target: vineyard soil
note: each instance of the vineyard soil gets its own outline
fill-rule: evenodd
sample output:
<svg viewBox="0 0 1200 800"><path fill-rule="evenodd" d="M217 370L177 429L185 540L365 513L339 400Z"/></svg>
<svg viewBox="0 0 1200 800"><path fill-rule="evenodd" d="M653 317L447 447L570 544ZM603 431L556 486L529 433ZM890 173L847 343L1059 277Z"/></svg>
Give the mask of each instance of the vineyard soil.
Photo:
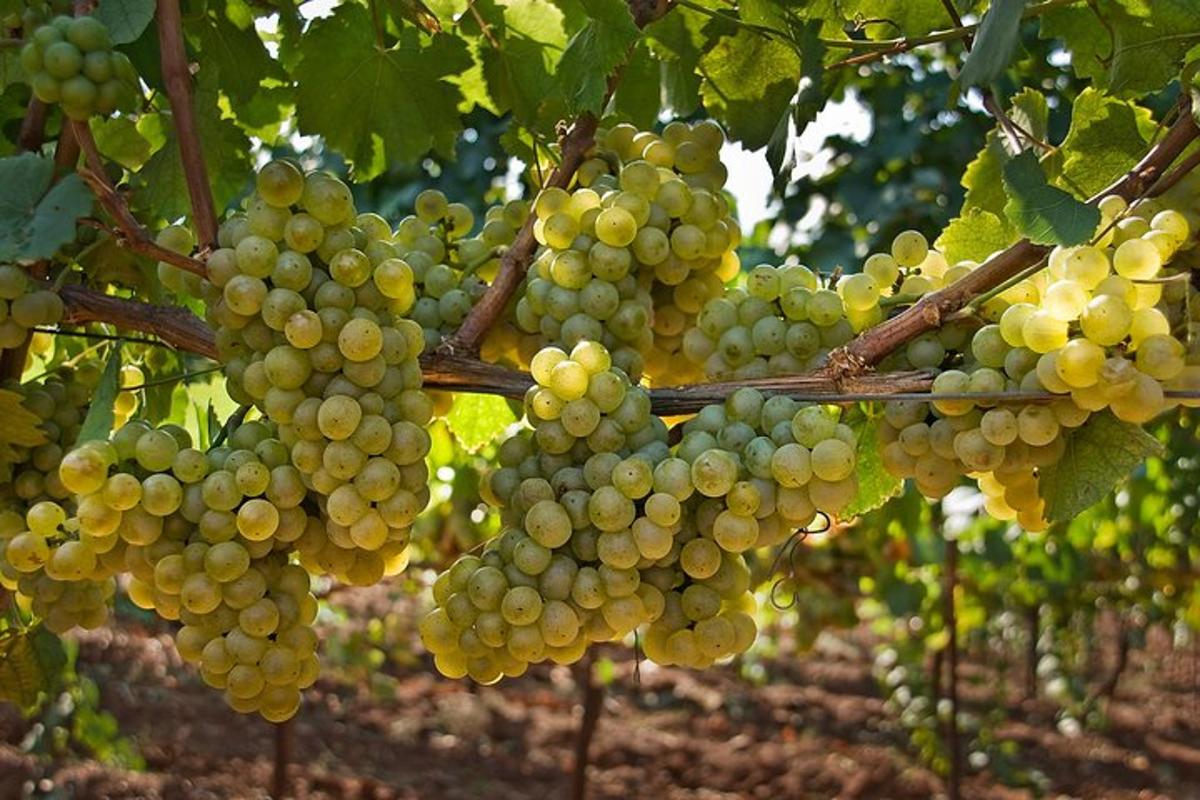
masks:
<svg viewBox="0 0 1200 800"><path fill-rule="evenodd" d="M592 747L588 796L594 800L653 796L667 800L732 800L736 798L927 798L942 792L942 781L906 752L903 729L886 711L871 673L870 634L862 630L826 637L813 653L765 664L772 678L766 685L752 685L728 667L696 673L642 663L639 682L629 652L615 648L616 674ZM579 712L578 693L569 670L538 668L522 678L485 688L436 680L424 664L407 669L384 668L394 680L394 692L385 698L331 677L321 680L295 726L294 754L288 773L291 797L447 800L566 797ZM142 774L79 760L61 760L42 770L18 748L26 726L11 712L0 718L0 797L19 796L21 782L41 778L40 791L62 790L77 798L267 798L271 787L274 737L270 726L214 703L202 683L180 663L166 632L124 618L115 628L81 636L80 669L103 686L103 705L138 744L148 766ZM1164 633L1153 630L1146 650L1134 650L1115 699L1107 705L1108 729L1070 738L1055 731L1053 704L1018 700L1022 670L1015 662L1005 676L1013 688L1009 719L997 732L1020 745L1019 765L1045 773L1047 796L1124 800L1200 797L1200 663L1191 651L1172 650ZM968 708L980 708L998 675L976 657L964 663L961 690ZM981 773L967 780L964 797L1003 800L1038 796ZM1101 681L1111 665L1111 631L1101 626L1093 681ZM340 596L351 607L378 604L380 591L371 590Z"/></svg>

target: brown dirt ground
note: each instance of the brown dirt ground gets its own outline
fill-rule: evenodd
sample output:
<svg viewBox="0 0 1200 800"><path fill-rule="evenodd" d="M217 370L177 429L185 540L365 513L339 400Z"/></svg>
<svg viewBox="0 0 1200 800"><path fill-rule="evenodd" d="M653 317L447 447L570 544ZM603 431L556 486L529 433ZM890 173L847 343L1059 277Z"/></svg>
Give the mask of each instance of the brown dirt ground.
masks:
<svg viewBox="0 0 1200 800"><path fill-rule="evenodd" d="M730 667L697 674L643 664L637 677L630 654L613 649L617 675L605 698L588 768L589 800L712 800L798 798L925 798L945 795L943 782L909 753L905 733L886 711L871 672L870 642L862 631L841 636L812 653L769 663L770 681L760 685L742 680ZM568 797L576 732L582 712L572 670L537 668L522 678L484 689L440 679L429 668L394 668L386 693L330 678L314 686L293 726L287 797L367 800L499 800ZM0 800L19 797L158 798L173 800L270 797L276 738L272 725L231 712L176 656L167 632L124 619L112 628L80 636L80 669L100 685L103 705L137 744L148 765L144 772L123 771L82 759L39 761L18 747L28 723L0 712ZM1012 700L1002 735L1020 745L1019 764L1045 774L1048 792L1009 788L987 772L968 777L964 797L1003 800L1041 796L1117 800L1200 799L1200 676L1194 651L1174 652L1161 635L1134 656L1115 698L1107 704L1105 729L1069 738L1056 731L1052 703ZM962 685L967 704L984 701L996 676L975 662L964 665Z"/></svg>

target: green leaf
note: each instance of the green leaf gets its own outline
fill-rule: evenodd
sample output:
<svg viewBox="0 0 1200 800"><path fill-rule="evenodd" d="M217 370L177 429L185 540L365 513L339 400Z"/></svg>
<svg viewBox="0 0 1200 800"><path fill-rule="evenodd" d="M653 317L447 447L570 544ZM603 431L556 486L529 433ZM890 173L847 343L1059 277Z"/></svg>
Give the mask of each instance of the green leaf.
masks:
<svg viewBox="0 0 1200 800"><path fill-rule="evenodd" d="M1071 55L1071 67L1076 76L1103 85L1106 81L1108 73L1106 64L1112 51L1112 38L1105 22L1088 5L1080 4L1059 7L1047 10L1040 17L1039 37L1043 39L1056 39L1062 42Z"/></svg>
<svg viewBox="0 0 1200 800"><path fill-rule="evenodd" d="M33 260L51 257L63 245L76 239L76 219L91 213L94 198L77 174L70 174L51 187L54 170L53 161L31 153L0 159L0 186L6 187L0 194L0 260L8 261L22 259Z"/></svg>
<svg viewBox="0 0 1200 800"><path fill-rule="evenodd" d="M516 419L507 401L500 396L483 394L460 393L455 396L452 408L446 417L447 426L461 446L471 452L476 452L499 438Z"/></svg>
<svg viewBox="0 0 1200 800"><path fill-rule="evenodd" d="M156 6L155 0L102 0L92 14L106 25L114 44L127 44L138 39L154 17Z"/></svg>
<svg viewBox="0 0 1200 800"><path fill-rule="evenodd" d="M794 29L795 41L800 51L801 73L798 93L787 114L780 118L768 144L766 156L773 173L775 190L781 194L791 179L796 162L795 137L800 136L824 106L827 99L824 71L825 48L819 37L820 23L804 23Z"/></svg>
<svg viewBox="0 0 1200 800"><path fill-rule="evenodd" d="M843 0L835 5L845 19L856 27L860 28L872 39L885 39L916 36L950 27L951 23L941 0Z"/></svg>
<svg viewBox="0 0 1200 800"><path fill-rule="evenodd" d="M1159 90L1178 75L1188 50L1200 42L1200 13L1194 0L1120 0L1121 9L1105 17L1113 29L1113 41L1108 88L1110 93L1127 96Z"/></svg>
<svg viewBox="0 0 1200 800"><path fill-rule="evenodd" d="M640 42L635 48L631 57L622 72L622 77L614 97L614 108L617 113L627 118L641 129L652 129L661 108L660 73L659 64L654 60L645 44Z"/></svg>
<svg viewBox="0 0 1200 800"><path fill-rule="evenodd" d="M644 29L644 36L652 54L660 63L665 102L676 116L689 116L699 108L700 78L696 71L701 55L707 47L704 18L701 14L684 7L677 7L670 12Z"/></svg>
<svg viewBox="0 0 1200 800"><path fill-rule="evenodd" d="M458 111L461 91L444 79L470 67L471 60L463 40L448 34L438 34L425 43L413 29L405 29L397 45L385 50L376 46L369 10L357 4L340 5L332 16L315 22L299 43L302 57L294 72L299 83L296 100L297 119L302 133L319 135L354 163L356 178L364 181L381 173L388 162L412 162L432 149L447 157L453 156L456 137L462 126Z"/></svg>
<svg viewBox="0 0 1200 800"><path fill-rule="evenodd" d="M252 170L251 143L234 120L221 112L218 85L219 77L216 70L201 70L193 99L196 112L197 127L217 210L222 209L243 191L247 174ZM149 138L162 132L165 141L134 177L135 199L139 209L158 218L169 219L190 214L190 203L176 136L170 114L160 114L143 126L139 120L138 130ZM167 123L165 132L160 130Z"/></svg>
<svg viewBox="0 0 1200 800"><path fill-rule="evenodd" d="M1132 471L1150 457L1160 457L1164 451L1162 444L1139 426L1120 421L1108 411L1091 416L1086 423L1068 434L1065 441L1065 450L1058 462L1041 470L1038 488L1045 503L1045 517L1050 522L1069 520L1104 498Z"/></svg>
<svg viewBox="0 0 1200 800"><path fill-rule="evenodd" d="M858 484L857 496L841 514L843 518L859 516L880 507L903 491L903 481L895 477L884 468L881 455L882 449L878 437L878 419L865 416L849 423L856 435L856 473Z"/></svg>
<svg viewBox="0 0 1200 800"><path fill-rule="evenodd" d="M203 54L201 70L211 63L220 74L220 86L233 103L239 104L247 102L260 90L261 82L267 79L286 80L287 76L278 62L271 57L254 27L241 29L230 22L223 9L217 8L215 12L203 15L197 22L200 49Z"/></svg>
<svg viewBox="0 0 1200 800"><path fill-rule="evenodd" d="M479 39L480 57L489 95L501 113L511 110L515 117L527 125L534 125L543 116L541 110L549 103L562 103L554 73L558 60L567 40L562 11L545 0L515 0L507 5L482 10L500 43L500 47L494 47L484 38Z"/></svg>
<svg viewBox="0 0 1200 800"><path fill-rule="evenodd" d="M981 22L971 50L962 68L959 79L964 88L989 85L1005 71L1011 60L1019 39L1020 23L1027 0L993 0Z"/></svg>
<svg viewBox="0 0 1200 800"><path fill-rule="evenodd" d="M1014 243L1018 237L1016 232L1006 219L979 208L970 208L950 222L936 241L935 246L951 264L966 260L982 263L989 255Z"/></svg>
<svg viewBox="0 0 1200 800"><path fill-rule="evenodd" d="M1003 168L1004 185L1009 198L1004 212L1021 234L1038 244L1071 246L1086 243L1095 232L1100 220L1099 209L1078 200L1070 194L1048 183L1035 154L1029 150L1011 159Z"/></svg>
<svg viewBox="0 0 1200 800"><path fill-rule="evenodd" d="M778 131L780 118L787 112L797 89L801 66L800 59L791 47L773 38L769 38L741 28L735 36L723 38L700 59L699 69L702 76L701 92L706 109L725 124L731 135L752 150L765 146Z"/></svg>
<svg viewBox="0 0 1200 800"><path fill-rule="evenodd" d="M129 117L122 116L107 118L93 117L90 121L90 126L99 151L105 156L132 171L136 171L149 159L151 152L150 142L139 131L136 124Z"/></svg>
<svg viewBox="0 0 1200 800"><path fill-rule="evenodd" d="M1049 109L1046 97L1038 90L1027 87L1012 98L1009 113L1010 119L1017 125L1037 139L1044 142L1048 137Z"/></svg>
<svg viewBox="0 0 1200 800"><path fill-rule="evenodd" d="M1066 185L1089 196L1096 193L1129 170L1144 153L1147 143L1142 132L1143 126L1151 120L1150 112L1132 103L1116 100L1090 87L1078 96L1073 105L1070 129L1061 146L1064 159L1061 178Z"/></svg>
<svg viewBox="0 0 1200 800"><path fill-rule="evenodd" d="M49 693L58 685L67 659L61 641L40 625L31 629L18 631L12 628L0 635L0 700L12 702L24 711L31 711L44 693Z"/></svg>
<svg viewBox="0 0 1200 800"><path fill-rule="evenodd" d="M17 392L0 388L0 481L11 481L13 465L28 458L27 454L30 449L45 443L47 439L46 432L41 428L42 420L24 405L24 397Z"/></svg>
<svg viewBox="0 0 1200 800"><path fill-rule="evenodd" d="M984 147L970 164L965 169L961 183L966 190L963 205L963 213L972 208L988 211L1002 217L1005 212L1006 197L1002 180L1003 168L1007 155L997 133L993 130L987 134Z"/></svg>
<svg viewBox="0 0 1200 800"><path fill-rule="evenodd" d="M584 112L600 113L606 92L608 76L625 60L628 50L637 40L640 34L625 0L581 0L589 16L588 22L569 40L558 67L557 77L565 92L568 109L573 114Z"/></svg>
<svg viewBox="0 0 1200 800"><path fill-rule="evenodd" d="M121 347L113 347L99 383L96 388L91 403L76 440L76 444L108 438L113 426L115 400L120 389Z"/></svg>

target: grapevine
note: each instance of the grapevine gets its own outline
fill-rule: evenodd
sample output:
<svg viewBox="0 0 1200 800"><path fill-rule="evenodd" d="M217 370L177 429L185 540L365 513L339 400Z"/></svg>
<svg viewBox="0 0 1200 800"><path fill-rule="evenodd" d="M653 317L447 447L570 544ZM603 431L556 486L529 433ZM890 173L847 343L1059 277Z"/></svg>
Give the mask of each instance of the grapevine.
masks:
<svg viewBox="0 0 1200 800"><path fill-rule="evenodd" d="M435 574L415 635L441 675L490 685L544 663L589 666L602 643L628 643L660 666L702 669L754 659L762 621L799 604L797 640L811 646L824 628L878 620L901 586L930 627L885 629L875 671L926 758L959 776L956 592L973 593L992 612L1013 607L958 541L1000 536L1014 573L1064 552L1099 572L1098 545L1077 530L1091 515L1130 516L1128 494L1183 492L1155 459L1194 447L1191 410L1200 406L1200 192L1196 27L1167 11L1102 13L1071 0L1018 4L933 4L937 22L907 8L874 15L871 2L822 14L786 5L598 0L564 10L548 3L470 3L457 14L413 4L339 4L317 19L296 9L150 3L141 15L101 2L22 2L4 11L12 69L1 74L7 143L0 176L15 198L0 207L0 586L13 600L3 637L107 626L120 596L168 624L178 654L235 711L286 723L321 674L318 595L336 585L366 587ZM817 195L828 175L797 179L801 134L828 104L901 69L943 82L948 115L920 129L928 137L982 108L981 151L930 200L913 176L903 212L876 220L863 197L920 159L862 153L830 162L848 188ZM1136 576L1182 559L1195 532L1185 525L1153 542L1154 560L1123 554L1128 586L1021 595L1020 611L1106 601L1132 619L1146 608L1195 629L1195 604L1164 597L1197 592L1191 574L1161 596L1139 594ZM759 152L774 172L773 223L744 229L737 145ZM452 156L481 135L478 120L499 121L502 155L465 168L493 181L488 191L455 191ZM1095 706L1063 690L1055 620L1045 620L1044 667L1072 721ZM938 538L938 568L910 571L898 515ZM472 536L436 536L430 518L445 504ZM1039 30L1024 52L1059 49L1032 67L1011 56L1026 27ZM941 703L941 648L949 647L950 710ZM1025 70L1042 78L1005 98L998 93ZM1078 31L1113 38L1110 58ZM932 741L948 716L950 753ZM988 748L986 727L972 726L973 747ZM913 665L936 650L935 675ZM964 496L970 522L949 521Z"/></svg>

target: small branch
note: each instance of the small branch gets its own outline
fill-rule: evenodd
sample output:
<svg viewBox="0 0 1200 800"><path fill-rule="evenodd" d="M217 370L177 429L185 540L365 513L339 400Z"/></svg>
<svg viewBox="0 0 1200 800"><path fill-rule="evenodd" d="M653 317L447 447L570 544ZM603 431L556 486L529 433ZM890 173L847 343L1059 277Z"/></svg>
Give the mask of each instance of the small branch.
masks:
<svg viewBox="0 0 1200 800"><path fill-rule="evenodd" d="M218 364L214 366L198 370L161 377L138 384L122 387L122 391L135 391L180 382L186 382L192 379L223 370L225 365Z"/></svg>
<svg viewBox="0 0 1200 800"><path fill-rule="evenodd" d="M94 322L111 324L119 329L137 331L155 336L178 350L194 353L217 360L217 351L214 332L200 319L185 308L170 306L157 306L103 294L77 285L64 285L59 291L66 308L63 321L67 324L80 324Z"/></svg>
<svg viewBox="0 0 1200 800"><path fill-rule="evenodd" d="M575 743L575 759L572 774L570 800L586 800L587 792L587 771L590 747L602 710L605 691L604 686L596 681L594 674L594 655L589 654L578 666L577 671L578 681L582 690L582 716Z"/></svg>
<svg viewBox="0 0 1200 800"><path fill-rule="evenodd" d="M163 78L166 88L179 144L181 160L193 211L193 220L201 250L216 248L217 243L217 216L195 119L191 93L191 79L182 32L181 14L178 0L157 0L157 20Z"/></svg>
<svg viewBox="0 0 1200 800"><path fill-rule="evenodd" d="M961 800L962 750L959 740L958 654L958 646L955 590L957 579L958 547L957 539L944 539L945 553L945 568L943 594L944 612L944 623L948 638L946 647L948 676L947 685L947 696L950 707L950 717L947 728L947 746L950 751L950 764L948 793L951 800ZM944 534L941 503L932 506L933 526L940 534Z"/></svg>
<svg viewBox="0 0 1200 800"><path fill-rule="evenodd" d="M143 344L162 347L167 345L163 342L155 338L118 335L82 330L69 330L60 328L40 327L33 327L32 331L63 337L76 337L88 340L103 341L117 341L125 343Z"/></svg>
<svg viewBox="0 0 1200 800"><path fill-rule="evenodd" d="M226 441L231 433L243 423L252 406L247 404L241 406L230 416L212 441L211 445L213 448L218 447Z"/></svg>
<svg viewBox="0 0 1200 800"><path fill-rule="evenodd" d="M117 231L86 219L83 223L108 231L122 247L149 258L164 262L201 276L207 274L203 262L158 245L132 214L125 200L108 179L95 141L87 124L82 122L72 121L70 128L83 151L88 166L79 170L79 175L92 189L101 204L117 224Z"/></svg>
<svg viewBox="0 0 1200 800"><path fill-rule="evenodd" d="M35 98L31 98L17 137L18 152L33 152L39 150L44 140L44 132L48 108L44 103Z"/></svg>
<svg viewBox="0 0 1200 800"><path fill-rule="evenodd" d="M293 718L273 725L275 735L274 750L273 781L272 779L273 792L272 797L276 800L284 800L287 796L288 783L287 776L287 768L292 758L294 731Z"/></svg>
<svg viewBox="0 0 1200 800"><path fill-rule="evenodd" d="M885 40L822 39L825 46L869 51L829 65L826 69L832 70L844 67L856 66L880 60L888 56L903 53L922 46L961 39L973 36L978 29L979 24L969 24L942 31L936 31L923 36ZM1022 19L1029 19L1040 15L1051 9L1080 2L1080 0L1048 0L1027 8L1022 15Z"/></svg>
<svg viewBox="0 0 1200 800"><path fill-rule="evenodd" d="M965 306L975 297L1021 273L1047 256L1051 248L1022 240L993 256L953 284L926 296L905 311L865 331L845 346L834 350L824 371L838 378L860 375L899 347L921 334L939 327L947 317ZM1190 113L1183 113L1164 136L1130 172L1096 195L1089 202L1095 204L1106 195L1118 195L1130 200L1148 190L1181 153L1200 135L1200 131Z"/></svg>
<svg viewBox="0 0 1200 800"><path fill-rule="evenodd" d="M1192 153L1173 170L1161 178L1151 189L1150 196L1160 196L1172 188L1189 173L1200 166L1200 149Z"/></svg>

